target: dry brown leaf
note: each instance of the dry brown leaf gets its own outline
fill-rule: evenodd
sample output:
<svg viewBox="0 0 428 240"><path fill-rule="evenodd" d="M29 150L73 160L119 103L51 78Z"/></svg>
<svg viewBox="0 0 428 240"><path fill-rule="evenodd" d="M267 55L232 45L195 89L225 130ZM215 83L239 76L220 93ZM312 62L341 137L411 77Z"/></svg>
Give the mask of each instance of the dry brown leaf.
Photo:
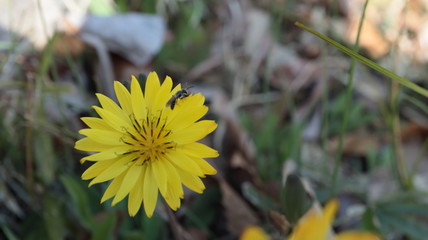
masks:
<svg viewBox="0 0 428 240"><path fill-rule="evenodd" d="M428 127L417 123L411 122L402 130L401 135L403 158L407 168L406 170L409 171L409 175L413 177L413 182L416 188L422 191L426 191L428 187L424 184L428 181L428 177L426 173L428 172L428 158L427 154L428 150L426 145L426 141L428 138Z"/></svg>
<svg viewBox="0 0 428 240"><path fill-rule="evenodd" d="M269 214L269 218L274 226L282 233L286 233L290 228L290 223L289 223L284 215L276 211L270 211Z"/></svg>
<svg viewBox="0 0 428 240"><path fill-rule="evenodd" d="M255 148L254 144L249 135L242 126L235 108L232 104L227 98L224 92L220 89L212 89L211 93L212 105L211 103L212 108L211 108L214 113L219 116L224 123L226 130L224 133L227 136L221 136L221 139L227 139L228 143L228 149L231 151L228 154L232 155L234 151L239 150L245 160L253 161L255 156Z"/></svg>
<svg viewBox="0 0 428 240"><path fill-rule="evenodd" d="M161 204L156 207L156 211L158 215L168 222L168 224L172 234L176 240L192 240L201 239L199 238L195 238L194 234L192 234L189 230L189 229L184 228L182 224L178 221L176 213L175 215L172 210L165 204Z"/></svg>
<svg viewBox="0 0 428 240"><path fill-rule="evenodd" d="M252 179L245 179L239 181L241 182L249 181L257 185L260 185L260 181L255 163L256 162L250 162L243 158L243 157L240 153L236 151L232 155L230 163L232 168L238 168L244 171L245 171L246 175L250 177Z"/></svg>
<svg viewBox="0 0 428 240"><path fill-rule="evenodd" d="M259 225L259 220L257 216L247 203L240 196L223 178L217 178L219 183L222 195L222 205L224 209L224 213L227 221L227 229L233 234L237 236L243 231L246 226L251 225Z"/></svg>
<svg viewBox="0 0 428 240"><path fill-rule="evenodd" d="M201 230L201 229L192 228L187 230L190 237L190 239L199 240L208 240L209 238L208 232L206 231Z"/></svg>
<svg viewBox="0 0 428 240"><path fill-rule="evenodd" d="M55 54L59 55L60 56L77 56L82 53L85 48L85 45L81 39L76 35L63 34L59 34L54 42L54 46L53 46Z"/></svg>
<svg viewBox="0 0 428 240"><path fill-rule="evenodd" d="M360 35L360 41L359 43L360 47L365 48L369 52L372 57L377 58L384 56L388 52L390 47L390 43L386 40L375 24L369 20L365 20L362 27ZM355 17L350 19L350 25L348 30L347 37L349 42L354 43L357 35L360 18Z"/></svg>
<svg viewBox="0 0 428 240"><path fill-rule="evenodd" d="M371 150L375 149L379 149L381 145L381 139L377 136L368 133L362 132L357 132L348 134L344 137L343 144L343 155L362 156L366 156ZM329 142L328 150L331 153L337 152L338 148L338 137Z"/></svg>
<svg viewBox="0 0 428 240"><path fill-rule="evenodd" d="M401 132L401 140L404 142L414 139L419 139L420 141L424 141L428 136L428 126L422 125L414 122L410 122Z"/></svg>
<svg viewBox="0 0 428 240"><path fill-rule="evenodd" d="M190 70L184 78L185 79L190 82L194 81L201 78L208 73L221 66L223 60L221 55L219 54L212 54L206 59L197 64L197 65Z"/></svg>

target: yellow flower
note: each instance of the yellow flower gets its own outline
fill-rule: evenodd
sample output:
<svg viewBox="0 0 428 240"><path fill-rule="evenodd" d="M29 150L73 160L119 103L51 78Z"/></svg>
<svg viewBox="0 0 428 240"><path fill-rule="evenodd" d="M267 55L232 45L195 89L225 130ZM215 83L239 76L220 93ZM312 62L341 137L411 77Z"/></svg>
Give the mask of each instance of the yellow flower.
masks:
<svg viewBox="0 0 428 240"><path fill-rule="evenodd" d="M312 209L302 218L299 221L291 234L288 238L288 240L327 240L331 239L336 240L381 240L377 235L371 233L358 231L349 231L341 233L336 236L330 236L329 231L330 233L331 226L338 208L339 204L338 200L330 200L326 205L323 211L320 214Z"/></svg>
<svg viewBox="0 0 428 240"><path fill-rule="evenodd" d="M338 204L337 200L333 200L326 204L324 211L318 214L312 209L301 219L299 221L294 229L292 233L287 240L326 240L329 233L331 224L334 218L334 216L338 208Z"/></svg>
<svg viewBox="0 0 428 240"><path fill-rule="evenodd" d="M183 195L182 184L200 194L206 188L200 178L209 175L216 174L216 170L203 159L219 156L217 151L203 144L196 142L215 130L217 125L214 121L206 120L197 121L208 112L208 108L204 104L204 96L196 94L181 98L173 98L177 92L181 90L180 84L172 89L172 80L168 76L161 85L156 72L151 72L147 77L144 95L136 78L132 77L130 92L120 83L116 81L113 86L120 106L109 98L101 94L96 94L102 107L93 107L101 118L83 117L82 121L90 127L78 132L86 137L76 142L75 148L84 151L97 152L89 156L82 158L80 162L91 161L95 162L82 175L82 179L87 180L92 179L88 186L95 184L112 180L101 199L101 203L113 197L112 206L128 196L128 211L130 216L135 216L144 201L144 210L148 217L152 217L158 198L158 190L172 210L177 210L180 206ZM171 106L172 97L175 104Z"/></svg>
<svg viewBox="0 0 428 240"><path fill-rule="evenodd" d="M240 236L239 240L270 240L270 237L265 233L263 229L257 226L252 225L247 227L246 227L243 232Z"/></svg>
<svg viewBox="0 0 428 240"><path fill-rule="evenodd" d="M379 238L378 236L368 232L352 231L348 231L341 233L334 238L334 240L380 240L380 236Z"/></svg>

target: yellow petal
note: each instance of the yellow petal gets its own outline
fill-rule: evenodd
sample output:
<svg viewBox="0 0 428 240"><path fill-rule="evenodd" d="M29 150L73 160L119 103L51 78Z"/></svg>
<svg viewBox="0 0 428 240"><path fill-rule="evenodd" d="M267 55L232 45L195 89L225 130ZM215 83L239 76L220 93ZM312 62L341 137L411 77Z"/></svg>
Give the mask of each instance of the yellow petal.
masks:
<svg viewBox="0 0 428 240"><path fill-rule="evenodd" d="M134 188L130 191L128 199L128 211L130 216L135 216L140 208L143 200L143 192L144 182L145 172L147 168L144 164L140 175L138 180L137 181L138 184L135 184Z"/></svg>
<svg viewBox="0 0 428 240"><path fill-rule="evenodd" d="M143 166L134 164L134 165L129 168L115 197L113 200L112 205L114 205L124 199L135 185L140 176L140 175L142 171L142 167Z"/></svg>
<svg viewBox="0 0 428 240"><path fill-rule="evenodd" d="M110 130L112 130L112 127L107 124L104 120L100 118L90 117L82 117L81 120L89 127L93 129Z"/></svg>
<svg viewBox="0 0 428 240"><path fill-rule="evenodd" d="M85 135L86 136L92 140L99 143L106 145L122 145L123 143L122 139L124 135L121 133L113 131L102 130L98 129L83 129L79 131L79 134Z"/></svg>
<svg viewBox="0 0 428 240"><path fill-rule="evenodd" d="M215 150L201 143L197 142L187 144L183 145L178 145L176 149L181 152L189 156L201 158L214 158L219 156L218 152Z"/></svg>
<svg viewBox="0 0 428 240"><path fill-rule="evenodd" d="M170 94L169 98L170 98L175 95L178 91L182 89L181 84L177 84L171 91Z"/></svg>
<svg viewBox="0 0 428 240"><path fill-rule="evenodd" d="M194 175L193 175L181 170L178 170L178 172L180 176L180 178L184 185L193 191L198 193L202 193L205 189L205 187L203 183L200 178Z"/></svg>
<svg viewBox="0 0 428 240"><path fill-rule="evenodd" d="M168 128L178 130L180 130L189 126L194 123L205 115L208 111L208 107L202 105L202 106L198 107L194 107L182 108L182 111L179 112L173 120L168 123L170 124L166 127Z"/></svg>
<svg viewBox="0 0 428 240"><path fill-rule="evenodd" d="M168 189L167 193L164 197L169 206L174 210L176 210L180 205L180 198L183 198L184 195L180 177L178 173L176 168L170 163L168 161L164 161L166 162L163 162L163 167L164 166L168 176Z"/></svg>
<svg viewBox="0 0 428 240"><path fill-rule="evenodd" d="M213 175L217 173L216 169L211 166L208 162L203 159L196 157L190 157L201 169L203 171L204 175Z"/></svg>
<svg viewBox="0 0 428 240"><path fill-rule="evenodd" d="M91 179L94 178L100 174L108 168L115 160L116 159L114 159L106 161L98 162L92 165L87 169L85 171L82 175L82 179L85 180Z"/></svg>
<svg viewBox="0 0 428 240"><path fill-rule="evenodd" d="M132 108L134 115L135 120L139 122L140 123L144 120L145 120L147 115L146 111L147 111L146 103L142 90L138 81L134 76L132 76L131 87L131 96Z"/></svg>
<svg viewBox="0 0 428 240"><path fill-rule="evenodd" d="M164 196L165 200L171 209L175 211L179 208L181 204L180 197L181 195L174 190L172 189L174 188L169 188L166 195Z"/></svg>
<svg viewBox="0 0 428 240"><path fill-rule="evenodd" d="M96 95L103 109L107 110L107 111L111 112L121 118L125 121L128 119L128 115L111 99L103 94L97 93Z"/></svg>
<svg viewBox="0 0 428 240"><path fill-rule="evenodd" d="M159 90L160 86L160 84L158 76L155 72L150 72L146 80L145 91L144 97L145 97L148 109L153 113L152 108L153 110L156 95Z"/></svg>
<svg viewBox="0 0 428 240"><path fill-rule="evenodd" d="M257 226L252 225L247 227L246 227L243 232L239 238L239 240L269 240L270 238L264 231L263 229Z"/></svg>
<svg viewBox="0 0 428 240"><path fill-rule="evenodd" d="M162 195L165 195L167 190L167 176L165 168L163 165L163 162L168 160L164 159L160 159L158 160L154 160L151 164L151 166L153 170L153 174L156 180L156 182L160 191Z"/></svg>
<svg viewBox="0 0 428 240"><path fill-rule="evenodd" d="M347 231L337 235L334 239L335 240L380 240L382 239L378 236L372 233L360 231Z"/></svg>
<svg viewBox="0 0 428 240"><path fill-rule="evenodd" d="M153 170L152 168L149 164L145 173L144 186L143 193L144 191L144 207L146 214L149 218L152 217L155 208L157 203L158 192L158 188L153 175Z"/></svg>
<svg viewBox="0 0 428 240"><path fill-rule="evenodd" d="M91 186L94 184L107 181L112 179L116 177L125 171L129 169L128 164L132 159L133 156L125 155L120 158L119 158L108 168L90 182L89 186Z"/></svg>
<svg viewBox="0 0 428 240"><path fill-rule="evenodd" d="M216 129L217 125L214 121L208 120L204 120L193 124L187 128L178 131L174 131L173 134L174 141L180 144L185 144L197 141L203 138Z"/></svg>
<svg viewBox="0 0 428 240"><path fill-rule="evenodd" d="M92 139L85 137L85 138L78 140L75 144L75 149L76 149L84 151L89 151L98 152L106 150L112 147L111 145L107 145L93 141Z"/></svg>
<svg viewBox="0 0 428 240"><path fill-rule="evenodd" d="M324 218L323 216L324 221L327 221L330 225L333 221L339 206L339 202L337 199L333 199L329 201L324 208L323 213Z"/></svg>
<svg viewBox="0 0 428 240"><path fill-rule="evenodd" d="M181 203L180 199L184 197L184 196L181 179L178 173L178 170L167 161L165 161L164 164L165 168L167 171L167 175L169 176L168 181L168 189L167 193L164 197L167 203L174 211L178 209L180 207Z"/></svg>
<svg viewBox="0 0 428 240"><path fill-rule="evenodd" d="M166 106L170 98L170 94L172 86L173 85L172 80L170 77L166 77L164 81L156 94L152 109L152 113L156 113L158 112Z"/></svg>
<svg viewBox="0 0 428 240"><path fill-rule="evenodd" d="M209 108L203 105L204 101L204 97L200 94L195 94L181 100L179 102L174 109L169 115L166 127L180 130L179 129L186 127L200 118L205 115Z"/></svg>
<svg viewBox="0 0 428 240"><path fill-rule="evenodd" d="M119 188L122 183L124 177L126 173L127 172L124 172L118 176L111 182L109 186L106 190L102 197L101 202L102 203L107 200L113 197L117 192Z"/></svg>
<svg viewBox="0 0 428 240"><path fill-rule="evenodd" d="M315 209L311 209L303 218L299 220L291 235L289 236L288 240L325 240L329 232L331 227L331 223L338 208L338 200L330 200L326 205L322 213L315 212Z"/></svg>
<svg viewBox="0 0 428 240"><path fill-rule="evenodd" d="M85 160L92 161L104 161L119 157L122 155L131 151L130 146L126 145L120 145L122 146L112 147L111 147L106 150L100 152L83 158L82 161L87 161Z"/></svg>
<svg viewBox="0 0 428 240"><path fill-rule="evenodd" d="M122 109L126 112L128 116L132 115L133 111L132 112L131 96L129 92L123 84L118 81L114 81L114 89L118 100Z"/></svg>
<svg viewBox="0 0 428 240"><path fill-rule="evenodd" d="M179 152L174 152L173 154L169 153L166 154L168 161L174 165L175 166L191 174L192 174L203 177L204 175L201 169L198 164L195 163L191 158L186 155Z"/></svg>
<svg viewBox="0 0 428 240"><path fill-rule="evenodd" d="M181 197L182 197L184 193L183 190L180 177L175 167L168 161L164 161L163 164L164 168L165 166L166 173L168 176L168 189L172 189L171 188Z"/></svg>
<svg viewBox="0 0 428 240"><path fill-rule="evenodd" d="M205 97L200 93L196 93L198 94L192 94L189 96L185 98L181 99L181 100L177 106L178 112L183 111L185 107L186 108L190 108L199 107L203 106L205 101Z"/></svg>
<svg viewBox="0 0 428 240"><path fill-rule="evenodd" d="M98 114L109 126L119 132L124 132L122 133L130 132L130 133L135 135L135 128L132 126L129 117L126 121L119 117L115 114L109 111L96 106L93 107Z"/></svg>
<svg viewBox="0 0 428 240"><path fill-rule="evenodd" d="M168 119L166 120L170 121L175 118L175 116L180 112L175 110L173 112L172 109L170 107L166 106L165 110L164 108L164 114L165 112L168 117ZM181 86L181 84L177 84L170 93L168 97L168 99L171 99L178 91L182 89Z"/></svg>

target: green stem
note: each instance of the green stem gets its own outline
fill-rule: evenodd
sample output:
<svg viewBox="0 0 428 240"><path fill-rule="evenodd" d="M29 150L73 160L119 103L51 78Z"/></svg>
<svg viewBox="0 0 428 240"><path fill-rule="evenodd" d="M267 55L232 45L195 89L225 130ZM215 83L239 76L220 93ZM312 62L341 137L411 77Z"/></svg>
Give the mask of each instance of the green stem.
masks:
<svg viewBox="0 0 428 240"><path fill-rule="evenodd" d="M349 106L353 85L353 78L355 70L355 64L356 62L354 58L352 58L348 79L346 91L345 102L343 112L344 113L343 120L341 126L339 138L339 142L338 149L336 153L333 173L332 182L333 183L332 190L332 196L336 195L338 182L337 184L339 168L341 163L341 159L343 154L343 141L349 118ZM356 41L354 45L354 51L358 50L360 35L365 16L365 13L369 0L366 0L363 9L362 15L359 24Z"/></svg>
<svg viewBox="0 0 428 240"><path fill-rule="evenodd" d="M401 134L400 125L400 120L398 114L398 105L397 101L399 92L400 91L400 87L397 83L393 82L391 86L391 94L390 98L391 110L391 131L393 148L394 150L396 171L398 175L400 183L403 188L407 190L410 188L410 184L407 172L407 168L403 157L402 146L400 138Z"/></svg>
<svg viewBox="0 0 428 240"><path fill-rule="evenodd" d="M33 145L34 141L34 111L34 79L35 78L31 77L28 79L27 92L28 95L27 100L26 113L27 117L26 121L25 138L25 160L27 183L27 187L31 197L33 193L34 173L34 159L33 155L34 149Z"/></svg>
<svg viewBox="0 0 428 240"><path fill-rule="evenodd" d="M401 134L400 120L399 115L399 103L400 85L396 82L391 82L390 93L391 124L390 122L393 151L394 149L395 162L394 166L396 169L401 187L406 190L410 189L411 185L409 179L407 167L404 160L403 154L402 143L400 138ZM397 54L395 54L394 60L397 60ZM401 28L399 36L403 33ZM396 40L398 43L399 37ZM398 44L396 42L395 46Z"/></svg>
<svg viewBox="0 0 428 240"><path fill-rule="evenodd" d="M346 54L375 70L388 77L413 90L414 91L428 98L428 90L419 86L412 82L379 65L354 51L344 46L322 34L302 24L303 23L296 22L295 25L309 32L330 44L334 46Z"/></svg>

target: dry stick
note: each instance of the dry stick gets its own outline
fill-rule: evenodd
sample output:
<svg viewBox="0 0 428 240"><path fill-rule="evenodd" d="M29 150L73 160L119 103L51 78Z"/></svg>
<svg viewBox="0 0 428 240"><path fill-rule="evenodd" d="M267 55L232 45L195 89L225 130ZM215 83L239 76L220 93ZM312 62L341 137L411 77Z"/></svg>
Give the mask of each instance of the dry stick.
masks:
<svg viewBox="0 0 428 240"><path fill-rule="evenodd" d="M112 61L109 55L107 46L100 38L94 34L88 33L81 33L79 35L84 42L92 46L95 50L98 56L100 63L102 75L100 81L96 82L97 86L100 90L102 92L112 99L116 98L114 93L113 84L114 79L113 66Z"/></svg>
<svg viewBox="0 0 428 240"><path fill-rule="evenodd" d="M175 216L170 208L166 202L167 201L162 201L164 206L165 212L167 213L170 224L171 229L173 233L174 237L175 240L184 240L184 238L182 234L183 232Z"/></svg>

